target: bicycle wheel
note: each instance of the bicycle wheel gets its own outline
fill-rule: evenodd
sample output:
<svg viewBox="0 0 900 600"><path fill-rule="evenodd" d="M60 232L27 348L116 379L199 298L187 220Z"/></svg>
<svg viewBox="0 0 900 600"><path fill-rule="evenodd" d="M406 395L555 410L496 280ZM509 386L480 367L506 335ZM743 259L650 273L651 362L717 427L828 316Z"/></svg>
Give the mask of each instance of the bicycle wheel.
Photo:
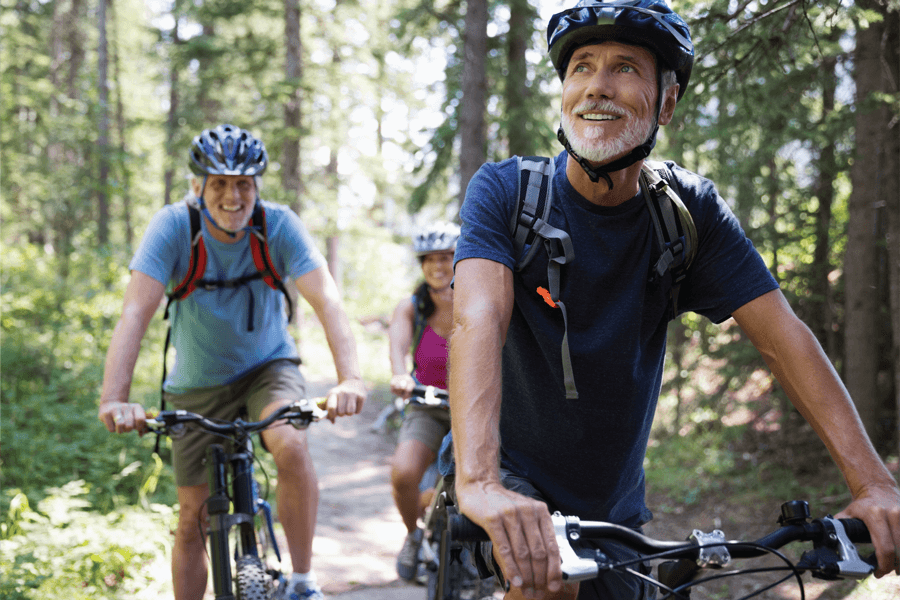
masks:
<svg viewBox="0 0 900 600"><path fill-rule="evenodd" d="M236 563L235 592L238 600L270 600L274 592L273 580L258 557L246 555L237 559Z"/></svg>

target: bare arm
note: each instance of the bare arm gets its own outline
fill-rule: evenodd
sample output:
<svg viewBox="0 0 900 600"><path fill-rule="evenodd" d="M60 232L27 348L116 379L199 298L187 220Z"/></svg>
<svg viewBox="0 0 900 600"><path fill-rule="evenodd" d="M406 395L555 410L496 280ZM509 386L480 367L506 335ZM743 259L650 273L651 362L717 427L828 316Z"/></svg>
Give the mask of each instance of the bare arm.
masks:
<svg viewBox="0 0 900 600"><path fill-rule="evenodd" d="M900 492L894 479L877 454L866 433L851 398L818 342L805 324L797 318L780 291L776 290L757 298L734 312L734 318L758 349L798 410L811 425L825 444L845 478L854 499L841 515L862 518L870 529L879 564L878 576L882 576L897 568L897 548L900 544Z"/></svg>
<svg viewBox="0 0 900 600"><path fill-rule="evenodd" d="M558 562L558 551L546 505L507 490L501 485L499 471L499 423L501 399L501 354L513 306L512 272L505 265L482 259L467 259L457 263L454 298L454 326L450 346L450 399L456 470L455 486L461 511L487 531L494 543L494 554L506 577L514 587L521 587L529 597L542 597L548 589L555 591L561 587L561 574Z"/></svg>
<svg viewBox="0 0 900 600"><path fill-rule="evenodd" d="M403 398L408 398L413 390L414 382L408 371L406 359L413 341L415 316L415 308L412 302L407 298L398 303L393 313L389 329L389 348L392 376L390 384L392 393Z"/></svg>
<svg viewBox="0 0 900 600"><path fill-rule="evenodd" d="M114 330L107 354L98 417L106 426L109 431L121 433L134 429L143 430L145 417L143 407L129 402L130 389L142 339L163 297L165 289L164 284L143 273L133 270L131 279L125 291L122 314Z"/></svg>
<svg viewBox="0 0 900 600"><path fill-rule="evenodd" d="M348 318L343 308L337 287L327 268L324 266L305 274L296 280L296 286L301 295L309 302L323 326L336 369L339 384L329 392L328 406L329 418L360 413L367 393L362 379L355 340L351 331Z"/></svg>

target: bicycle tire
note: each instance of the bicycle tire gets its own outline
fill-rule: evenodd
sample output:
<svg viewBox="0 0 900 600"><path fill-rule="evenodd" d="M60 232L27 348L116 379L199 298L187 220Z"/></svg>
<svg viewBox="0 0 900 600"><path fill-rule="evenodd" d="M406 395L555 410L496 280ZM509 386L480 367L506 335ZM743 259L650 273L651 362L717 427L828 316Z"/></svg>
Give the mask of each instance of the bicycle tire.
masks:
<svg viewBox="0 0 900 600"><path fill-rule="evenodd" d="M274 583L259 557L246 555L237 559L235 567L236 571L235 588L237 600L271 600L274 593Z"/></svg>

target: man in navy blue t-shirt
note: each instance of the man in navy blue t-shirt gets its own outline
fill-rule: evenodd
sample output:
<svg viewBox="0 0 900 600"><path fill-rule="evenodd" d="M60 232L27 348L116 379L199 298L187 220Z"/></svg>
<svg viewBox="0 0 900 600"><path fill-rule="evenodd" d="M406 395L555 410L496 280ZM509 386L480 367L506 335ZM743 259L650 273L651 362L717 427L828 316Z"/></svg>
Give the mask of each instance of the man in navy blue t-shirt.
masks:
<svg viewBox="0 0 900 600"><path fill-rule="evenodd" d="M667 124L687 86L694 57L688 26L660 0L616 4L585 1L553 17L548 28L549 52L563 83L560 139L567 149L555 158L552 210L546 222L570 236L575 257L562 266L558 298L566 309L546 300L548 254L540 250L524 270L513 272L518 259L509 229L519 195L516 159L484 165L471 181L461 213L462 231L455 257L455 331L451 339L450 382L457 496L461 511L489 531L494 551L478 558L490 570L494 559L512 588L506 598L644 598L653 593L639 579L610 576L578 585L562 585L556 542L549 517L551 510L638 528L652 517L644 502L643 460L662 378L670 297L666 279L647 277L658 257L651 218L639 188L640 167L654 145L658 126ZM872 447L846 391L809 329L794 315L754 247L710 182L669 162L677 191L694 219L698 234L697 254L679 290L678 311L694 311L719 324L732 316L762 354L800 412L812 423L844 473L855 499L843 514L863 518L872 532L882 575L893 570L900 541L900 491ZM578 391L578 399L567 398L566 360ZM603 551L617 556L624 549L608 544Z"/></svg>

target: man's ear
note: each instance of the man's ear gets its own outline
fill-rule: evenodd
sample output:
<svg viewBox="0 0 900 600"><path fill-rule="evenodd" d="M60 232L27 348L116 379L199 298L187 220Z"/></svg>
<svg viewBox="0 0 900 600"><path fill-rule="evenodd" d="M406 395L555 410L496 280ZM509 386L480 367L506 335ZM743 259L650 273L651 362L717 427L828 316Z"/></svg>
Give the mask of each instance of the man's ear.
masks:
<svg viewBox="0 0 900 600"><path fill-rule="evenodd" d="M199 197L201 193L202 189L202 183L197 177L192 177L190 181L192 190L195 196L195 197Z"/></svg>
<svg viewBox="0 0 900 600"><path fill-rule="evenodd" d="M661 105L658 123L663 126L669 124L672 120L677 102L678 92L681 87L677 84L670 86L663 92L665 96Z"/></svg>

